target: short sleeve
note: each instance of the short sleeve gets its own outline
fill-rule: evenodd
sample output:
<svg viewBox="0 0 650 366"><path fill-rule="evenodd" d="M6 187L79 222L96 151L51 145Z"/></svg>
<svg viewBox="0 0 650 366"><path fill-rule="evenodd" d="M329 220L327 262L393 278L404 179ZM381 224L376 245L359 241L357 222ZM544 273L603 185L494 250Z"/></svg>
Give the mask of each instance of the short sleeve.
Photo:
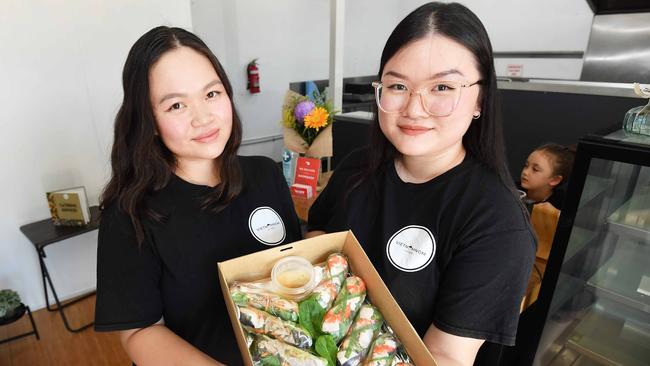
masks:
<svg viewBox="0 0 650 366"><path fill-rule="evenodd" d="M159 285L161 273L161 266L159 258L153 249L151 242L147 239L139 246L135 238L135 233L129 217L126 213L121 212L113 205L103 211L100 223L98 237L97 268L97 288L95 322L95 330L100 331L110 331L142 328L153 324L161 319L163 312L162 300Z"/></svg>
<svg viewBox="0 0 650 366"><path fill-rule="evenodd" d="M469 242L461 244L445 270L440 285L434 312L434 324L441 330L454 335L482 339L492 342L508 345L514 345L521 302L525 291L535 255L535 240L530 230L515 230L481 235Z"/></svg>

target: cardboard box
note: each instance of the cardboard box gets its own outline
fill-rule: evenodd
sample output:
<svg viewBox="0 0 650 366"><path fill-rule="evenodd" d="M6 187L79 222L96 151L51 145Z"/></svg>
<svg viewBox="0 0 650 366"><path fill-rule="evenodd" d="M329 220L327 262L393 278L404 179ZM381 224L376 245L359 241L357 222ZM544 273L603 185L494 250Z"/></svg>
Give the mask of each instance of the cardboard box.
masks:
<svg viewBox="0 0 650 366"><path fill-rule="evenodd" d="M351 231L328 234L269 249L223 262L218 263L219 279L235 334L245 365L252 366L253 362L247 347L244 334L236 315L235 306L229 294L229 286L236 281L248 282L270 277L271 270L274 264L278 259L291 255L296 255L304 257L313 263L319 263L324 262L329 254L336 252L341 252L347 256L351 272L364 280L367 288L367 296L373 305L377 307L404 346L414 364L418 366L436 365L433 358L416 332L392 296Z"/></svg>

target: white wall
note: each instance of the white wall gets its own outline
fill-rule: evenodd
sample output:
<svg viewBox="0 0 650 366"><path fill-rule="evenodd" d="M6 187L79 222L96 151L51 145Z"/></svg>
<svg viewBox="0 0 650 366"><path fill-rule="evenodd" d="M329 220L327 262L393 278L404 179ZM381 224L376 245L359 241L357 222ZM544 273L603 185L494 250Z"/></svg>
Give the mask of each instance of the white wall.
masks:
<svg viewBox="0 0 650 366"><path fill-rule="evenodd" d="M0 86L0 98L2 102L0 145L0 169L2 176L0 183L0 288L11 288L18 291L24 302L34 309L45 306L37 255L31 244L18 229L21 225L48 217L49 212L45 197L46 191L81 185L85 186L91 203L96 205L98 194L108 178L113 119L121 99L121 71L129 49L138 37L154 26L162 24L191 28L190 2L186 0L140 1L116 0L34 1L4 0L0 13ZM96 231L47 247L47 263L60 296L66 298L93 288L95 284Z"/></svg>
<svg viewBox="0 0 650 366"><path fill-rule="evenodd" d="M194 29L214 51L223 64L235 88L235 101L243 121L245 140L281 134L279 121L283 96L292 81L328 78L329 31L329 0L287 0L270 2L262 0L192 0L192 14ZM542 2L534 0L464 0L464 4L474 11L483 21L490 35L495 51L585 51L593 16L585 0L550 0ZM345 9L344 72L345 77L376 74L382 49L387 38L397 23L412 10L428 1L421 0L347 0ZM524 64L522 77L545 78L579 79L583 61L571 59L548 60L538 59L499 59L495 62L498 75L506 75L507 64ZM245 66L252 58L260 58L261 94L250 95L245 88ZM282 145L282 140L269 143L243 146L241 154L259 154L279 158Z"/></svg>

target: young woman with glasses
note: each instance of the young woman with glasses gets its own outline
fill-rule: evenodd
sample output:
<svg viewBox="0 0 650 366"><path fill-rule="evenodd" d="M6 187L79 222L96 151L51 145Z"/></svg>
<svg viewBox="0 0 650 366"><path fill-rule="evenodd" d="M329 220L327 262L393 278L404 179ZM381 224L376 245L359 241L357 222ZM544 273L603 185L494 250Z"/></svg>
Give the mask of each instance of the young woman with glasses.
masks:
<svg viewBox="0 0 650 366"><path fill-rule="evenodd" d="M351 154L336 169L334 175L309 212L309 236L330 232L351 229L361 243L391 292L440 365L471 365L481 344L486 341L514 345L520 306L534 260L536 243L526 214L505 164L502 134L496 115L496 81L491 46L487 33L479 19L463 5L434 3L421 6L400 22L389 37L381 57L378 81L374 83L377 107L370 146Z"/></svg>

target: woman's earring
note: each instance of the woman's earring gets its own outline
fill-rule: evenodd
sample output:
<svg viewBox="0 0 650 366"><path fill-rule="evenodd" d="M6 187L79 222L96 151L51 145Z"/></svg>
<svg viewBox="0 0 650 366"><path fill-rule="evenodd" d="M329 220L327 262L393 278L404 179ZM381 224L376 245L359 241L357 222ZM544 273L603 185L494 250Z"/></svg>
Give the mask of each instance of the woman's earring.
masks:
<svg viewBox="0 0 650 366"><path fill-rule="evenodd" d="M481 114L479 111L478 113L473 115L473 119L478 119L481 115Z"/></svg>

